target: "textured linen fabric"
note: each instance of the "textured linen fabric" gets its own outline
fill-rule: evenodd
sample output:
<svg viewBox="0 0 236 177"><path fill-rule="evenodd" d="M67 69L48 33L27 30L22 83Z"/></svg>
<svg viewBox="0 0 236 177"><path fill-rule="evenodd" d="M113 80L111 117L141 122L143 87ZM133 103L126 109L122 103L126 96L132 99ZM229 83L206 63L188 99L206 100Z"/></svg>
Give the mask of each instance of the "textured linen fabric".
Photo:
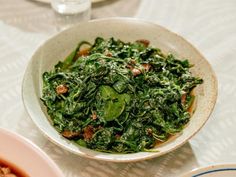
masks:
<svg viewBox="0 0 236 177"><path fill-rule="evenodd" d="M236 111L235 107L236 103L236 60L235 56L236 50L236 0L202 0L198 1L190 0L134 0L126 1L127 7L124 0L108 2L103 2L99 5L94 5L93 10L93 18L109 16L129 16L144 19L159 24L184 37L198 49L207 59L211 64L218 78L219 90L217 103L211 117L202 129L188 143L174 151L163 156L150 160L134 163L119 163L103 162L79 157L68 152L48 141L36 127L31 120L24 109L21 97L21 86L23 75L30 57L39 45L49 37L56 30L53 26L53 14L48 5L27 1L23 1L13 7L15 0L6 1L0 0L1 4L0 11L0 52L0 126L11 130L17 132L32 141L46 152L56 163L67 177L177 177L182 174L195 168L205 166L221 163L236 163L236 136L234 136L236 132ZM117 12L119 8L124 10Z"/></svg>

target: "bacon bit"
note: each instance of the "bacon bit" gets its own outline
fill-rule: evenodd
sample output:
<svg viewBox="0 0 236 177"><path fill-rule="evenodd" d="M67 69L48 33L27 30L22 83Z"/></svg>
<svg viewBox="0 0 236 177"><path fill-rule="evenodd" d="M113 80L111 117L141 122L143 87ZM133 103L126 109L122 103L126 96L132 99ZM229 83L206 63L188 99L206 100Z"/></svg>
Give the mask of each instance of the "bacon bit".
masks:
<svg viewBox="0 0 236 177"><path fill-rule="evenodd" d="M78 57L83 56L88 56L90 48L84 48L86 49L82 49L77 52Z"/></svg>
<svg viewBox="0 0 236 177"><path fill-rule="evenodd" d="M144 66L145 71L149 72L148 71L150 70L151 66L151 65L147 63L142 64L143 68Z"/></svg>
<svg viewBox="0 0 236 177"><path fill-rule="evenodd" d="M106 49L104 53L104 55L109 56L107 57L112 57L113 56L111 52L107 49Z"/></svg>
<svg viewBox="0 0 236 177"><path fill-rule="evenodd" d="M113 56L112 53L107 53L106 56L111 57Z"/></svg>
<svg viewBox="0 0 236 177"><path fill-rule="evenodd" d="M145 39L139 39L141 40L137 40L136 42L141 43L146 47L148 47L150 43L150 41Z"/></svg>
<svg viewBox="0 0 236 177"><path fill-rule="evenodd" d="M120 139L121 135L117 134L115 136L116 139Z"/></svg>
<svg viewBox="0 0 236 177"><path fill-rule="evenodd" d="M69 130L65 130L62 132L62 136L67 137L65 138L71 139L79 136L81 134L78 132L73 132Z"/></svg>
<svg viewBox="0 0 236 177"><path fill-rule="evenodd" d="M181 98L181 104L183 104L183 106L186 102L186 95L187 97L186 93L182 95Z"/></svg>
<svg viewBox="0 0 236 177"><path fill-rule="evenodd" d="M148 128L147 131L148 135L152 135L153 131L151 128Z"/></svg>
<svg viewBox="0 0 236 177"><path fill-rule="evenodd" d="M88 125L88 126L84 128L84 131L83 136L85 140L90 140L92 137L94 133L94 127L90 125Z"/></svg>
<svg viewBox="0 0 236 177"><path fill-rule="evenodd" d="M100 124L97 129L99 130L103 128Z"/></svg>
<svg viewBox="0 0 236 177"><path fill-rule="evenodd" d="M97 119L97 115L95 111L92 111L92 116L91 116L93 120L96 120Z"/></svg>
<svg viewBox="0 0 236 177"><path fill-rule="evenodd" d="M141 72L139 69L133 67L133 66L128 64L126 67L130 69L133 75L134 76L136 76L142 73Z"/></svg>
<svg viewBox="0 0 236 177"><path fill-rule="evenodd" d="M138 69L134 68L131 70L133 74L133 76L137 76L137 75L141 74L141 71Z"/></svg>
<svg viewBox="0 0 236 177"><path fill-rule="evenodd" d="M57 85L56 90L57 94L63 94L68 92L68 88L64 85L62 84L58 86Z"/></svg>
<svg viewBox="0 0 236 177"><path fill-rule="evenodd" d="M128 64L126 67L132 70L133 68L134 67Z"/></svg>
<svg viewBox="0 0 236 177"><path fill-rule="evenodd" d="M136 62L133 58L132 60L131 58L130 63L134 65L135 63L136 65Z"/></svg>

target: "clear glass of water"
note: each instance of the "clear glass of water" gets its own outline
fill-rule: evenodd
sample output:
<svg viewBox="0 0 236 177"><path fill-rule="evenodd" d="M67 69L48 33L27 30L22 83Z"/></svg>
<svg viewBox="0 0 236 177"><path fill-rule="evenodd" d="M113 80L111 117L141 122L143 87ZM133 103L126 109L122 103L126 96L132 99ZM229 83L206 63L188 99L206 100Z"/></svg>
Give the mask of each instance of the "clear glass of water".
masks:
<svg viewBox="0 0 236 177"><path fill-rule="evenodd" d="M91 16L91 0L51 0L51 5L55 12L56 25L58 31L69 27L77 23L90 20Z"/></svg>

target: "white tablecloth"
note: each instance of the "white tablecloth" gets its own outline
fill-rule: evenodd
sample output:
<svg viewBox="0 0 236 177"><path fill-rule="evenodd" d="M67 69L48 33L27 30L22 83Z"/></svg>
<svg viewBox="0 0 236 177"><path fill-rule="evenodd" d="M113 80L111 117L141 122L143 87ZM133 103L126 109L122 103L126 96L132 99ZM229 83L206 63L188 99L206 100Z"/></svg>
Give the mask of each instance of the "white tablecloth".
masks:
<svg viewBox="0 0 236 177"><path fill-rule="evenodd" d="M19 133L32 141L46 152L58 165L67 177L139 177L143 176L148 177L175 177L183 173L198 167L222 163L236 163L236 123L236 60L235 56L236 50L236 0L202 0L198 1L192 0L140 0L137 4L138 8L132 16L152 21L161 25L181 35L198 48L211 64L217 75L219 84L219 92L217 104L209 120L199 133L183 146L175 151L163 156L151 160L134 163L129 163L123 164L90 160L76 156L58 147L47 140L39 131L25 112L21 98L21 83L26 65L37 46L49 37L49 33L30 32L4 19L2 13L2 22L0 24L0 111L0 126Z"/></svg>

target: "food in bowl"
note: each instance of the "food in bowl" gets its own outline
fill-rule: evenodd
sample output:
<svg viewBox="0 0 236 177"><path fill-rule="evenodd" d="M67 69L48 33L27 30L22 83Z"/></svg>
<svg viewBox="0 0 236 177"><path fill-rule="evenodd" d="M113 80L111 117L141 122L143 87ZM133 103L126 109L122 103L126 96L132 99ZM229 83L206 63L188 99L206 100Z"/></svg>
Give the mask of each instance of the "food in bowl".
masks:
<svg viewBox="0 0 236 177"><path fill-rule="evenodd" d="M16 166L11 163L8 162L4 160L0 159L0 177L30 177L27 174Z"/></svg>
<svg viewBox="0 0 236 177"><path fill-rule="evenodd" d="M117 153L130 153L144 151L153 151L150 149L158 144L166 141L173 135L182 131L190 119L191 109L195 96L192 92L195 87L203 82L202 78L194 77L189 70L192 66L187 59L180 60L171 54L165 55L160 49L150 46L148 40L138 40L134 42L124 42L118 39L111 38L105 39L97 37L93 45L83 40L70 55L62 62L57 63L53 70L43 73L43 93L41 99L47 108L48 113L56 130L64 137L80 145L97 151Z"/></svg>

